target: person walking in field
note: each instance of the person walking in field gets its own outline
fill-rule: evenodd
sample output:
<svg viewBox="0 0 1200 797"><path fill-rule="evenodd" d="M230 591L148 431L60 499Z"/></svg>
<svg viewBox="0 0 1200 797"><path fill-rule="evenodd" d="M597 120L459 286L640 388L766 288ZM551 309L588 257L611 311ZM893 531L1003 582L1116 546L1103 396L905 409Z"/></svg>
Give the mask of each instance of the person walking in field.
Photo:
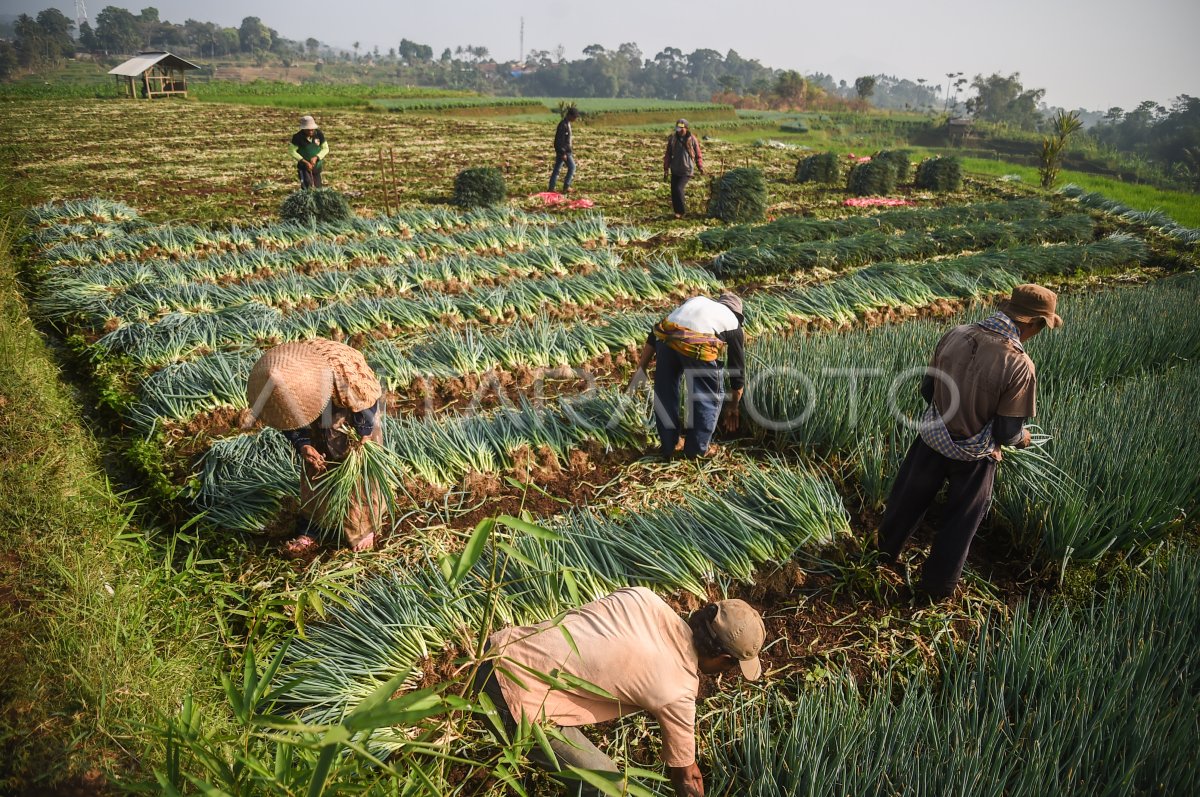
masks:
<svg viewBox="0 0 1200 797"><path fill-rule="evenodd" d="M312 116L306 115L300 118L300 130L291 137L290 150L292 157L296 160L301 189L321 188L323 163L328 153L328 145L325 137Z"/></svg>
<svg viewBox="0 0 1200 797"><path fill-rule="evenodd" d="M555 161L549 180L549 192L554 193L561 168L565 164L567 169L563 184L563 193L569 193L576 169L576 164L573 154L573 145L572 122L578 119L579 113L576 107L572 106L567 109L563 118L557 126L554 143L555 155Z"/></svg>
<svg viewBox="0 0 1200 797"><path fill-rule="evenodd" d="M624 588L567 613L560 620L500 630L490 636L474 682L476 693L485 692L493 704L510 739L522 719L555 725L566 741L550 738L553 761L537 747L530 757L541 767L553 773L571 767L605 773L619 789L619 771L612 759L592 744L578 728L644 710L655 717L663 734L662 755L677 797L703 797L704 781L696 760L695 723L700 674L721 674L737 667L745 678L753 681L763 674L759 654L767 634L761 615L746 602L735 599L710 603L684 620L666 602L645 587ZM576 780L572 795L601 795L601 791ZM558 682L554 688L531 672L549 675Z"/></svg>
<svg viewBox="0 0 1200 797"><path fill-rule="evenodd" d="M382 444L383 389L361 353L347 345L323 339L312 339L286 343L267 350L253 366L246 389L251 418L282 432L298 453L302 462L300 510L296 523L296 537L284 546L284 554L294 558L306 557L317 550L316 527L327 527L326 508L315 494L314 483L333 464L341 463L359 438ZM370 489L356 500L340 529L354 551L370 550L382 520L384 499Z"/></svg>
<svg viewBox="0 0 1200 797"><path fill-rule="evenodd" d="M744 386L745 353L743 303L738 296L727 292L714 299L701 296L689 299L654 326L647 338L629 387L633 389L646 379L646 369L657 358L654 380L655 412L661 454L664 459L674 456L682 434L684 456L690 458L709 455L717 448L710 442L726 407L722 423L725 433L736 432L740 422L740 403ZM682 431L680 421L681 379L686 391L689 426ZM732 393L728 406L724 404L724 384L727 372Z"/></svg>
<svg viewBox="0 0 1200 797"><path fill-rule="evenodd" d="M696 171L703 176L704 170L701 150L697 137L689 131L687 119L677 119L675 131L668 137L664 159L664 179L669 179L671 186L671 197L676 220L682 218L686 213L686 200L685 193L687 184Z"/></svg>
<svg viewBox="0 0 1200 797"><path fill-rule="evenodd" d="M1028 447L1032 435L1023 424L1036 413L1036 377L1034 365L1023 344L1046 328L1058 328L1063 321L1056 313L1056 293L1041 286L1027 284L1015 287L1010 298L1000 303L995 313L980 323L956 326L940 339L920 388L928 406L921 419L918 436L911 445L895 481L878 534L878 548L885 564L895 566L901 551L942 486L949 484L940 526L922 570L921 589L936 600L953 595L976 532L989 507L997 462L1001 461L1001 445Z"/></svg>

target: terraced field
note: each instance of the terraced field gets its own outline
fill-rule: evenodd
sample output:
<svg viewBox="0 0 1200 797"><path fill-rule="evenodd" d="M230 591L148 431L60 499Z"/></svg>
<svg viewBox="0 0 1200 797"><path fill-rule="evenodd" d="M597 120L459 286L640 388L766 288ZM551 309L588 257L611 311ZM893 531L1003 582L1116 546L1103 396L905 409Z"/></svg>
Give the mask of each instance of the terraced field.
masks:
<svg viewBox="0 0 1200 797"><path fill-rule="evenodd" d="M1195 511L1200 498L1198 412L1200 330L1197 232L1072 189L1055 195L976 178L952 196L899 189L911 208L848 208L842 187L795 184L795 153L718 144L707 155L713 172L750 162L768 173L772 221L736 228L701 219L666 221L658 137L589 128L579 135L580 189L598 205L590 212L545 209L536 198L549 165L547 127L347 113L321 120L332 146L328 176L359 211L351 222L307 227L272 220L291 184L282 144L291 114L241 106L93 103L83 110L28 102L13 107L21 173L48 201L31 209L23 232L36 323L64 342L101 400L94 413L118 426L117 444L142 470L137 491L228 559L231 580L258 570L296 511L298 464L281 434L242 427L246 377L259 351L283 341L322 335L359 347L387 390L386 445L403 469L402 492L379 551L363 557L330 551L309 569L277 576L293 587L270 633L225 614L246 690L230 686L230 706L204 706L281 735L245 730L243 752L261 767L239 775L211 765L234 744L186 734L192 703L170 722L177 735L146 741L162 778L184 790L187 774L229 790L284 794L320 769L331 785L364 793L496 793L522 769L485 741L479 725L450 718L484 628L545 618L623 585L645 584L683 610L715 596L742 596L764 611L769 633L764 684L705 685L700 738L711 794L984 793L1187 793L1200 784L1188 738L1197 717ZM864 553L919 410L916 379L947 324L981 318L995 298L1030 280L1059 288L1065 326L1030 343L1040 382L1037 447L1004 456L994 506L956 599L930 608L872 568ZM750 344L743 430L703 464L653 460L649 395L624 388L649 326L682 298L726 288L745 297ZM458 213L444 204L457 169L480 164L503 166L514 201L490 210ZM642 719L599 730L625 766L655 770L657 735ZM400 184L377 180L380 147L394 150ZM1096 589L1063 597L1063 586L1082 581ZM639 789L667 793L650 772Z"/></svg>

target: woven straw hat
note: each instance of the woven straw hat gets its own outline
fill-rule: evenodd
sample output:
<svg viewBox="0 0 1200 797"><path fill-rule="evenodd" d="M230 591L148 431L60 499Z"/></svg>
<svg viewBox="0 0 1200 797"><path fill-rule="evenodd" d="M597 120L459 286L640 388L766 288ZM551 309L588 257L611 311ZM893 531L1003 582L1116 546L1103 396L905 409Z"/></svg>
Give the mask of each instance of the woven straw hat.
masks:
<svg viewBox="0 0 1200 797"><path fill-rule="evenodd" d="M287 431L314 423L331 400L337 406L356 412L373 406L382 395L382 388L360 352L346 345L323 339L312 339L282 344L266 351L252 369L247 385L247 400L254 416L268 426Z"/></svg>

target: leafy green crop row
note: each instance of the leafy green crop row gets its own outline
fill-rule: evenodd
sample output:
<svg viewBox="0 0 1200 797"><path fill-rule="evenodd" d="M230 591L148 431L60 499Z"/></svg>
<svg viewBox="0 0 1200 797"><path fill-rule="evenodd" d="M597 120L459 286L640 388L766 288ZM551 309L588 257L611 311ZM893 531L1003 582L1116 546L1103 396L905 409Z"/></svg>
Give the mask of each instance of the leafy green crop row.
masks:
<svg viewBox="0 0 1200 797"><path fill-rule="evenodd" d="M291 222L276 222L253 226L218 229L191 224L155 225L137 218L113 227L99 225L63 226L35 231L30 240L43 247L38 258L48 265L84 267L130 259L143 260L149 257L204 255L216 251L244 251L262 248L275 250L308 244L353 240L404 239L420 234L482 232L495 228L536 225L555 225L558 220L544 214L529 214L510 206L475 210L462 214L447 210L418 209L380 217L358 217L342 222L327 222L310 225ZM593 215L571 223L603 226L603 219Z"/></svg>
<svg viewBox="0 0 1200 797"><path fill-rule="evenodd" d="M494 473L512 467L519 457L544 449L562 463L572 451L586 442L622 449L642 445L647 441L647 421L643 409L616 393L598 392L570 399L563 399L546 408L534 407L524 402L518 407L509 407L489 415L460 416L434 421L399 418L388 419L384 427L385 442L410 478L437 486L451 486L469 472ZM203 457L194 499L210 524L225 528L257 530L278 511L281 497L299 495L298 466L289 445L280 433L270 429L257 433L216 440Z"/></svg>
<svg viewBox="0 0 1200 797"><path fill-rule="evenodd" d="M302 679L283 694L285 699L312 720L336 719L356 705L382 680L408 674L420 677L419 662L454 645L473 650L477 630L486 627L487 591L496 571L504 574L497 624L538 622L620 587L637 585L707 596L705 586L717 576L749 583L757 566L786 560L800 547L820 545L849 530L848 516L836 491L825 476L771 462L765 471L751 471L722 492L691 491L675 503L638 515L607 519L587 510L573 511L554 527L556 540L521 537L511 555L498 547L483 555L459 585L452 586L435 566L413 571L398 569L390 575L367 582L359 598L288 651L289 661Z"/></svg>
<svg viewBox="0 0 1200 797"><path fill-rule="evenodd" d="M929 229L907 230L901 233L873 231L831 240L788 244L739 246L723 252L712 261L711 268L719 276L729 278L777 275L818 268L840 270L882 260L918 260L961 251L1009 247L1019 244L1081 242L1091 239L1095 226L1086 214L1048 219L1024 219L1008 222L983 221L957 226L940 226Z"/></svg>
<svg viewBox="0 0 1200 797"><path fill-rule="evenodd" d="M160 365L213 351L236 351L310 337L344 337L380 329L407 331L445 325L450 318L462 323L471 318L498 325L511 316L534 318L548 305L588 307L603 303L663 299L683 292L710 291L716 286L711 276L701 269L659 262L644 268L598 268L585 275L521 280L494 288L482 287L457 295L435 294L378 298L372 297L333 301L311 310L300 310L290 313L253 301L198 314L173 312L152 323L136 322L125 324L96 341L94 351L104 357L126 357L143 366Z"/></svg>
<svg viewBox="0 0 1200 797"><path fill-rule="evenodd" d="M1184 227L1159 210L1139 211L1121 203L1107 198L1097 192L1086 192L1081 188L1073 184L1069 184L1061 189L1059 193L1078 202L1082 207L1099 210L1145 228L1153 229L1179 243L1193 246L1200 243L1200 229Z"/></svg>
<svg viewBox="0 0 1200 797"><path fill-rule="evenodd" d="M814 286L783 291L759 292L747 298L748 328L753 335L778 334L811 322L850 324L861 313L897 306L922 307L943 300L969 300L1006 291L1039 274L1106 270L1139 262L1145 250L1135 239L1116 238L1085 245L1021 248L920 264L877 264ZM387 340L370 345L366 355L383 383L394 389L402 389L414 379L458 376L490 370L582 365L597 356L639 345L658 316L654 313L604 313L594 322L563 326L536 321L519 321L494 331L440 330L427 340L405 345ZM182 419L204 410L245 406L244 383L255 354L214 353L164 367L147 378L140 388L141 401L133 408L133 419L147 428L159 417Z"/></svg>
<svg viewBox="0 0 1200 797"><path fill-rule="evenodd" d="M1200 498L1200 486L1189 463L1200 456L1200 440L1183 432L1200 422L1196 404L1168 397L1191 395L1200 377L1200 316L1188 310L1200 299L1200 280L1190 276L1170 279L1141 289L1063 298L1064 328L1042 334L1029 345L1039 376L1040 422L1053 439L1046 447L1065 476L1039 485L1022 478L999 477L995 511L1026 545L1047 562L1095 558L1113 544L1124 550L1163 535L1178 516ZM746 400L763 433L847 458L869 501L881 504L913 431L903 422L917 411L917 383L945 325L915 322L842 336L814 336L798 347L782 340L766 340L753 349Z"/></svg>
<svg viewBox="0 0 1200 797"><path fill-rule="evenodd" d="M863 692L847 675L817 690L804 687L742 697L712 713L703 734L710 764L709 793L761 797L907 794L919 797L969 793L981 797L1048 794L1065 795L1190 794L1200 789L1193 744L1200 707L1200 673L1196 652L1200 644L1200 574L1192 552L1179 552L1134 582L1112 590L1084 610L1023 604L1012 619L990 618L967 653L947 645L937 647L936 676L924 674L906 682L891 674Z"/></svg>
<svg viewBox="0 0 1200 797"><path fill-rule="evenodd" d="M831 219L821 219L793 216L783 217L763 225L744 225L706 230L699 235L700 243L708 250L724 250L739 246L771 246L812 241L827 241L871 231L888 232L927 229L964 224L973 221L996 221L1041 218L1049 213L1049 205L1041 199L1021 199L1001 202L989 202L933 208L893 210L874 214Z"/></svg>

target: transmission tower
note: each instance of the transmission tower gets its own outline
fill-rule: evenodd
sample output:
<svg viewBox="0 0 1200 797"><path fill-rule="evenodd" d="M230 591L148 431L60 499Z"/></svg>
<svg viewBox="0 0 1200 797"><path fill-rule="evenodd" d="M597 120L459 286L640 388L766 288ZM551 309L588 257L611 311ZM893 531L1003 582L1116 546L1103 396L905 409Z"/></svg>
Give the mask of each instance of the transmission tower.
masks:
<svg viewBox="0 0 1200 797"><path fill-rule="evenodd" d="M88 15L85 0L75 0L75 19L76 31L80 28L84 22L88 22Z"/></svg>
<svg viewBox="0 0 1200 797"><path fill-rule="evenodd" d="M520 19L520 48L519 46L520 53L519 62L523 64L525 60L524 57L524 38L525 24L523 15ZM82 3L82 0L78 1Z"/></svg>

